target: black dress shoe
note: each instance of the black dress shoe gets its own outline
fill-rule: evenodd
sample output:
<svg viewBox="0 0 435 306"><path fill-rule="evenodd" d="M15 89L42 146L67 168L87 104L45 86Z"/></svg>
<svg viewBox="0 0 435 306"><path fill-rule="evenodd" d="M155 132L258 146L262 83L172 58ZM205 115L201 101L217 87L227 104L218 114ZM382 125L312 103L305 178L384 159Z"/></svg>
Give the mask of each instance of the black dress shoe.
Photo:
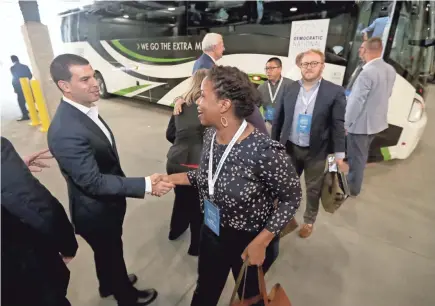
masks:
<svg viewBox="0 0 435 306"><path fill-rule="evenodd" d="M157 298L158 294L156 290L154 289L147 289L145 290L138 290L138 297L137 301L133 303L123 304L120 303L117 305L122 306L143 306L151 304Z"/></svg>
<svg viewBox="0 0 435 306"><path fill-rule="evenodd" d="M30 120L30 118L28 117L23 117L19 119L17 119L18 122Z"/></svg>
<svg viewBox="0 0 435 306"><path fill-rule="evenodd" d="M176 231L172 230L169 232L168 239L172 241L175 240L177 240L180 236L184 234L184 232L188 229L185 229L181 231Z"/></svg>
<svg viewBox="0 0 435 306"><path fill-rule="evenodd" d="M99 292L101 297L104 298L108 297L113 294L112 292L104 289L100 289ZM134 274L129 274L128 277L131 284L133 285L138 281L138 277Z"/></svg>

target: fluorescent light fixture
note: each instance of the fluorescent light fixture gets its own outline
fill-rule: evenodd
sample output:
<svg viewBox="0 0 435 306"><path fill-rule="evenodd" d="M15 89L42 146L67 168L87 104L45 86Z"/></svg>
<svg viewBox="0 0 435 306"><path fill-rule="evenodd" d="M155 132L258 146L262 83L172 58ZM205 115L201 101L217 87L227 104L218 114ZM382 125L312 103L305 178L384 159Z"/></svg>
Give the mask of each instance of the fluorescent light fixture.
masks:
<svg viewBox="0 0 435 306"><path fill-rule="evenodd" d="M129 18L129 15L123 15L124 18Z"/></svg>
<svg viewBox="0 0 435 306"><path fill-rule="evenodd" d="M174 11L176 9L173 7L169 7L168 10L170 11Z"/></svg>
<svg viewBox="0 0 435 306"><path fill-rule="evenodd" d="M291 13L292 12L296 12L298 9L295 7L291 7L293 8L290 8Z"/></svg>

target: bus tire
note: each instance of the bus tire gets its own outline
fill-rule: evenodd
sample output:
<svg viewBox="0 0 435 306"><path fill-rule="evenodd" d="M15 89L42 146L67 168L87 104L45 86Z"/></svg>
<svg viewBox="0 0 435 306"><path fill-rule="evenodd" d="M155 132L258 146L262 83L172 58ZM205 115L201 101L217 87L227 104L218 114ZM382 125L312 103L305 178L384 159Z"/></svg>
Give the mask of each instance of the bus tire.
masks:
<svg viewBox="0 0 435 306"><path fill-rule="evenodd" d="M107 90L107 88L104 79L101 74L102 73L96 72L95 75L95 77L99 85L100 97L104 99L107 99L111 97L110 93Z"/></svg>

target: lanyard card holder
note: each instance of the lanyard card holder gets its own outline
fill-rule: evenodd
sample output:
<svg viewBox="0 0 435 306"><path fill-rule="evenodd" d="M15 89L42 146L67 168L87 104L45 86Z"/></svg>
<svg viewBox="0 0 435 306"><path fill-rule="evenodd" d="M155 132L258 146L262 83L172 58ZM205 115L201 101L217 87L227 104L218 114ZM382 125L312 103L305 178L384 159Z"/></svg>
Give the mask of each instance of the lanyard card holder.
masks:
<svg viewBox="0 0 435 306"><path fill-rule="evenodd" d="M212 202L209 200L205 199L204 202L204 221L208 228L211 230L218 236L220 235L220 211L218 207Z"/></svg>

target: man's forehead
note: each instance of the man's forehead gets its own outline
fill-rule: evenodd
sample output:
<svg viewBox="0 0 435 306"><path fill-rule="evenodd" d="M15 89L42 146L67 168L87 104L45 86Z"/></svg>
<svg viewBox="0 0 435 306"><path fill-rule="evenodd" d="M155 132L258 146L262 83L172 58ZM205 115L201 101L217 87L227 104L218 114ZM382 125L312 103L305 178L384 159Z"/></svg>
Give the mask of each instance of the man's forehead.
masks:
<svg viewBox="0 0 435 306"><path fill-rule="evenodd" d="M91 65L71 65L69 68L70 71L73 76L81 77L84 76L92 76L94 73L94 71Z"/></svg>
<svg viewBox="0 0 435 306"><path fill-rule="evenodd" d="M302 62L304 62L316 60L320 61L321 59L320 55L319 55L315 53L308 53L302 58Z"/></svg>

